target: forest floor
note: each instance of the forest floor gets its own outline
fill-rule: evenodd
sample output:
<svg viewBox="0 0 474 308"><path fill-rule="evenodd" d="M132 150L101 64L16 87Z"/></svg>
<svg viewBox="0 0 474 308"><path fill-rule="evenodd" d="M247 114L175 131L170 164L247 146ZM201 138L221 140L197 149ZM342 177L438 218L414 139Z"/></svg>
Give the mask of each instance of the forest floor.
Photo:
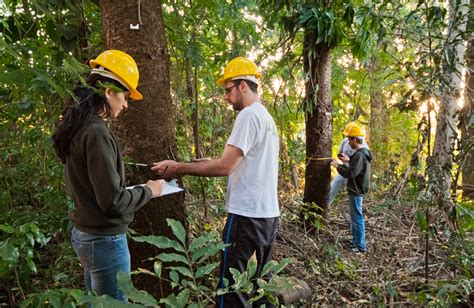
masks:
<svg viewBox="0 0 474 308"><path fill-rule="evenodd" d="M414 296L426 286L436 287L438 281L455 277L459 270L450 264L448 252L441 238L447 239L442 234L436 239L430 238L428 260L428 284L425 278L426 239L420 230L416 214L416 207L412 204L406 204L399 202L389 202L382 204L369 199L364 201L364 211L366 230L367 252L364 254L352 252L348 245L351 239L350 223L347 197L340 194L341 199L333 204L324 226L315 232L307 232L298 215L298 203L291 200L282 200L282 214L278 237L274 247L274 259L279 260L290 256L296 261L288 265L284 274L304 280L312 288L313 296L308 302L309 306L359 306L363 305L392 306L415 305Z"/></svg>
<svg viewBox="0 0 474 308"><path fill-rule="evenodd" d="M474 295L468 293L472 288L473 280L459 265L465 262L464 268L471 266L472 256L463 256L456 248L446 227L437 222L447 220L431 208L431 221L436 223L430 223L431 235L429 239L428 262L428 282L425 277L426 243L425 233L420 230L416 206L412 203L400 201L384 201L380 198L364 200L364 212L366 227L367 252L363 254L353 252L347 247L351 239L347 196L342 192L330 210L326 220L315 228L310 228L303 223L300 216L302 202L300 194L286 191L280 195L281 216L278 236L274 244L273 257L278 261L288 257L293 259L282 273L283 276L299 278L311 287L312 295L305 303L297 303L295 307L336 306L381 306L385 307L420 306L428 302L453 307L445 302L437 302L431 297L441 295L458 296L462 303L454 307L474 307ZM56 239L57 243L52 249L39 263L48 265L43 276L34 277L31 282L36 286L49 289L61 287L82 288L82 272L73 251L69 245L68 235L64 234ZM194 221L190 226L194 233L209 229L221 231L225 220L225 214L221 201L207 200L208 217L204 219L203 202L199 199L193 199L191 195L187 202ZM0 306L2 306L1 299L11 297L10 291L0 285ZM461 283L453 283L459 276ZM61 253L58 257L58 247L62 247ZM45 281L44 276L51 278ZM472 273L472 268L466 272Z"/></svg>

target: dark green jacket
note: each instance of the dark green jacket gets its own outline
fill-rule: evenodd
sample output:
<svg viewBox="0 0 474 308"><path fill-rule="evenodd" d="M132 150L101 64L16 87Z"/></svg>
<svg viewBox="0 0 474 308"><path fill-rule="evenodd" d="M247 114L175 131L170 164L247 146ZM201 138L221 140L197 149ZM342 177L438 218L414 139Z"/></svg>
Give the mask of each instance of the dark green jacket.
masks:
<svg viewBox="0 0 474 308"><path fill-rule="evenodd" d="M116 138L107 126L103 119L95 116L91 121L78 131L71 142L70 155L66 158L65 173L66 188L76 207L70 217L76 228L84 232L101 235L114 235L126 232L129 224L133 221L135 212L150 200L152 193L148 187L139 186L132 189L126 189L121 150Z"/></svg>
<svg viewBox="0 0 474 308"><path fill-rule="evenodd" d="M372 157L370 150L366 148L359 148L350 158L349 166L343 165L339 165L337 169L340 175L348 179L347 186L348 193L354 195L364 195L368 192L370 184L370 164Z"/></svg>

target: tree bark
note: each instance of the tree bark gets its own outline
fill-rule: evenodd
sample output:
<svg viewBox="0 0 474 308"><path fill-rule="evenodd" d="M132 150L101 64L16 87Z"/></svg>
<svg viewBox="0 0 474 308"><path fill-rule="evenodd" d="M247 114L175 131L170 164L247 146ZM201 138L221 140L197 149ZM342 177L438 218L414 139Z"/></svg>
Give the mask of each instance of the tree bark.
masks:
<svg viewBox="0 0 474 308"><path fill-rule="evenodd" d="M331 114L332 110L331 89L331 66L330 47L324 43L316 44L317 36L317 31L307 31L305 35L303 56L304 60L304 70L308 77L306 84L305 110L306 134L306 153L307 159L305 176L304 203L314 203L318 205L320 209L312 209L310 206L309 210L319 214L324 214L327 207L327 203L329 195L331 174L330 165L331 160L315 160L315 158L331 157L332 153L332 121Z"/></svg>
<svg viewBox="0 0 474 308"><path fill-rule="evenodd" d="M466 155L462 169L462 183L463 197L467 199L474 198L474 154L472 149L472 145L474 142L474 126L471 122L472 112L474 108L474 39L471 39L466 57L467 68L464 97L464 105L461 111L461 119L460 128L462 137L462 148ZM469 20L470 24L474 26L474 20Z"/></svg>
<svg viewBox="0 0 474 308"><path fill-rule="evenodd" d="M381 134L382 129L382 125L386 119L386 113L383 107L383 95L381 89L378 82L377 74L378 68L378 63L375 55L370 58L369 73L371 77L370 90L370 122L369 127L367 131L366 138L366 142L372 144L385 144L389 140L381 140L383 136L387 136L387 134Z"/></svg>
<svg viewBox="0 0 474 308"><path fill-rule="evenodd" d="M202 157L202 153L199 140L199 107L197 95L197 87L196 83L198 79L194 78L194 83L190 64L190 60L187 58L185 62L186 68L186 83L187 95L189 102L193 104L192 119L192 124L194 145L195 157L199 159Z"/></svg>
<svg viewBox="0 0 474 308"><path fill-rule="evenodd" d="M448 36L445 47L450 59L448 60L444 56L442 65L443 73L440 92L440 105L438 113L435 140L432 157L428 163L429 186L428 195L432 197L432 201L440 207L446 210L451 210L451 176L453 164L453 155L456 138L456 124L458 108L458 101L462 93L462 82L461 75L466 49L466 44L461 38L466 29L469 0L451 0L449 3L449 19Z"/></svg>
<svg viewBox="0 0 474 308"><path fill-rule="evenodd" d="M100 0L106 49L118 49L128 53L136 60L140 72L139 89L145 98L141 101L130 102L128 109L114 125L115 131L119 138L125 155L135 162L149 163L165 159L174 159L176 151L175 134L175 112L170 95L169 62L167 50L167 42L162 15L161 1L151 0L129 1ZM173 238L171 231L166 222L166 218L172 218L181 221L186 227L186 218L184 202L184 194L175 194L154 199L137 213L131 227L140 234L149 235L162 235ZM132 270L138 267L147 268L153 272L153 262L145 260L160 253L156 248L146 244L135 243L132 239L129 243L132 257ZM134 282L137 288L146 290L158 298L166 296L172 292L170 285L163 281L159 281L148 275L134 275ZM151 177L148 172L136 173L126 176L131 180L131 184L143 183ZM131 25L139 29L132 30Z"/></svg>
<svg viewBox="0 0 474 308"><path fill-rule="evenodd" d="M74 50L75 54L75 58L80 60L81 62L85 62L89 57L89 51L90 47L89 42L89 36L90 32L84 14L84 7L83 3L79 3L81 4L77 4L78 11L77 12L78 23L77 38L77 44Z"/></svg>

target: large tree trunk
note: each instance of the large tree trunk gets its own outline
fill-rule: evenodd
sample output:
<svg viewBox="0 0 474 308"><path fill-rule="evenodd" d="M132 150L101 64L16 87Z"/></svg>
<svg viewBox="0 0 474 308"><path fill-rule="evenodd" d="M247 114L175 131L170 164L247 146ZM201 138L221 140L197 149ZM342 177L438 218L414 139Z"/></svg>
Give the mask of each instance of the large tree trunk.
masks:
<svg viewBox="0 0 474 308"><path fill-rule="evenodd" d="M331 157L332 145L332 121L331 114L332 110L331 89L331 67L330 48L326 43L315 44L317 39L317 35L315 31L309 31L305 33L304 50L304 70L308 76L308 80L306 84L305 113L306 121L306 154L307 158L305 178L304 199L304 203L316 203L321 209L308 209L319 214L324 214L327 207L327 203L330 189L330 178L331 180L330 160L317 160L317 158L324 158Z"/></svg>
<svg viewBox="0 0 474 308"><path fill-rule="evenodd" d="M450 59L448 60L444 56L442 67L443 71L439 111L438 110L436 133L434 147L432 156L428 164L428 173L429 179L428 188L428 195L433 202L445 210L451 211L451 176L453 164L453 154L455 141L457 137L456 132L457 125L456 124L458 107L458 101L462 94L462 82L461 73L464 62L466 48L466 44L461 38L462 33L466 31L468 4L469 6L469 0L451 0L449 3L449 25L446 52Z"/></svg>
<svg viewBox="0 0 474 308"><path fill-rule="evenodd" d="M474 154L472 149L472 145L474 142L474 126L471 122L472 112L474 108L474 39L471 39L466 57L466 61L468 70L466 76L465 86L466 85L464 96L465 94L464 105L461 114L461 119L460 128L462 136L462 147L466 154L466 155L462 169L462 182L463 198L474 198ZM470 24L474 25L474 20L470 20Z"/></svg>
<svg viewBox="0 0 474 308"><path fill-rule="evenodd" d="M114 125L115 130L119 138L125 155L135 162L148 163L165 159L173 158L176 151L175 134L175 114L170 95L169 62L167 51L167 43L162 16L161 1L153 0L131 1L123 1L101 0L101 7L106 48L123 50L133 56L137 63L140 71L139 89L144 96L144 100L129 103L129 108ZM166 222L165 218L174 218L186 225L186 220L183 194L175 194L154 199L137 213L131 228L141 234L173 236ZM145 260L156 255L160 252L153 247L146 244L140 244L129 241L132 258L132 270L138 267L147 268L153 272L153 262ZM134 282L137 287L148 291L158 298L165 296L171 292L170 286L166 282L154 280L150 275L134 275ZM145 171L131 176L132 184L143 183L149 178L150 174ZM131 24L140 28L135 30L130 29Z"/></svg>

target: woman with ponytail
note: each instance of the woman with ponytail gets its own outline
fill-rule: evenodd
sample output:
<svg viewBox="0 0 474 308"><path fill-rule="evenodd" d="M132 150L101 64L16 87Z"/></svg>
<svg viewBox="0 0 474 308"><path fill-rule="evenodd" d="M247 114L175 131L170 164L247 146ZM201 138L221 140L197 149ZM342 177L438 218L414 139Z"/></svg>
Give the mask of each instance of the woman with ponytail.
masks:
<svg viewBox="0 0 474 308"><path fill-rule="evenodd" d="M99 295L106 294L123 301L128 300L117 286L116 274L120 271L130 273L130 257L126 236L128 226L133 220L135 212L148 202L154 196L158 196L163 190L163 180L149 181L143 186L137 186L132 189L126 189L121 149L116 137L107 125L107 118L117 118L123 109L128 107L128 99L139 100L143 98L137 89L139 75L136 63L132 57L125 53L117 50L109 50L102 53L95 59L90 61L92 71L85 85L79 85L73 90L73 94L64 110L53 137L56 154L65 166L65 181L67 193L73 200L75 207L70 217L74 225L71 234L72 245L84 269L85 286L87 290L96 291Z"/></svg>

